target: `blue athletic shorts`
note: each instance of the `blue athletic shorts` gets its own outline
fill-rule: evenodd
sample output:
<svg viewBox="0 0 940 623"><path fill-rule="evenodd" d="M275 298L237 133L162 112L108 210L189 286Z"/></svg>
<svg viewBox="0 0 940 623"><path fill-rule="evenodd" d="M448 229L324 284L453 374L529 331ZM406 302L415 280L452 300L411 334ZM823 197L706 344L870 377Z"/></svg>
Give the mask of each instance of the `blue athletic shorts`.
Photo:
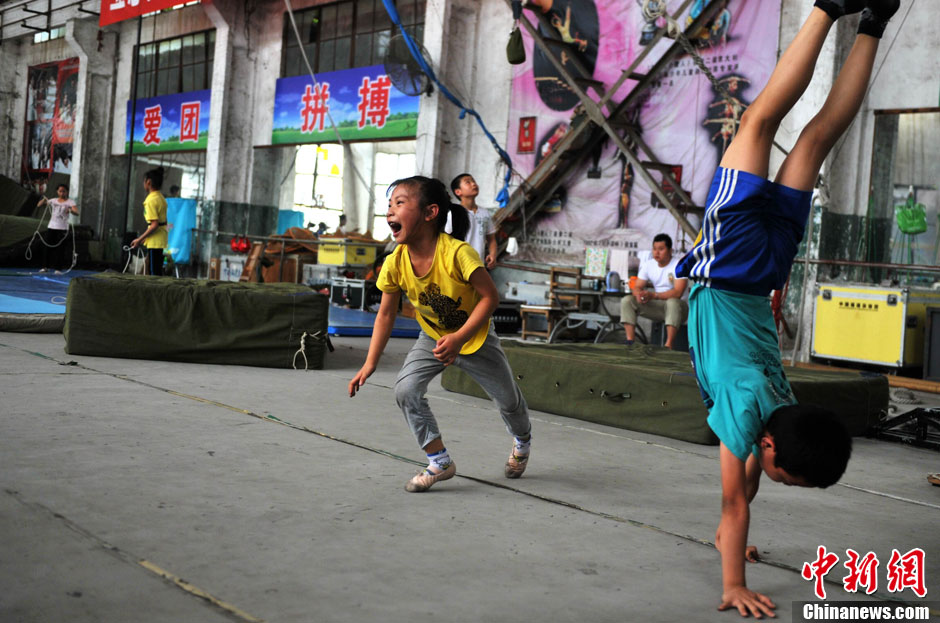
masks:
<svg viewBox="0 0 940 623"><path fill-rule="evenodd" d="M803 234L811 205L812 192L793 189L743 171L719 167L713 178L701 231L691 251L678 262L676 275L707 286L735 292L764 296L783 287L787 280Z"/></svg>
<svg viewBox="0 0 940 623"><path fill-rule="evenodd" d="M774 411L781 406L797 403L782 367L778 346L776 329L767 297L727 291L695 284L689 298L690 308L688 331L691 358L701 393L709 411L708 424L722 442L742 461L754 450L766 423Z"/></svg>

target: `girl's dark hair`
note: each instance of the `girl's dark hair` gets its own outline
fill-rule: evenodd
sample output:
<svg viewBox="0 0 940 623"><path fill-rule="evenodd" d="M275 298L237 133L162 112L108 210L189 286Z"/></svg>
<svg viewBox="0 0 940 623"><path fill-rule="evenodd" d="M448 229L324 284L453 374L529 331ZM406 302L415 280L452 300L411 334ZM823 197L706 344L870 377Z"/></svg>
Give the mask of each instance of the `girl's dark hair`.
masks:
<svg viewBox="0 0 940 623"><path fill-rule="evenodd" d="M422 208L435 203L439 208L439 212L435 222L438 233L444 232L448 213L451 214L452 228L451 236L460 240L465 240L470 226L469 217L466 210L460 205L452 203L447 189L443 183L437 179L420 176L413 176L395 181L389 187L389 194L397 185L407 185L418 189L418 205Z"/></svg>
<svg viewBox="0 0 940 623"><path fill-rule="evenodd" d="M61 183L57 185L57 189L60 188L65 188L67 192L69 190L69 186L68 185L64 183Z"/></svg>
<svg viewBox="0 0 940 623"><path fill-rule="evenodd" d="M161 166L145 172L144 177L145 180L150 180L151 186L154 190L161 190L164 177L164 167Z"/></svg>

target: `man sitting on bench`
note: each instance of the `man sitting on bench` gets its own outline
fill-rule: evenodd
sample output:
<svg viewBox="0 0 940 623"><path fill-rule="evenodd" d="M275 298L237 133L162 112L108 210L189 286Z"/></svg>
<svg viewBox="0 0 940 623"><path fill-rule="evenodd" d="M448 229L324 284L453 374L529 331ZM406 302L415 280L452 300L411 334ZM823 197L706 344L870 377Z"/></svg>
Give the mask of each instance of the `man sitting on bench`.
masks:
<svg viewBox="0 0 940 623"><path fill-rule="evenodd" d="M676 267L679 258L674 258L672 252L672 240L668 234L661 233L654 236L651 257L641 263L635 285L631 287L632 293L621 299L621 321L624 327L627 346L635 342L635 327L638 315L660 322L664 322L666 326L666 348L672 348L680 326L686 322L688 314L688 301L684 298L688 279L675 277Z"/></svg>

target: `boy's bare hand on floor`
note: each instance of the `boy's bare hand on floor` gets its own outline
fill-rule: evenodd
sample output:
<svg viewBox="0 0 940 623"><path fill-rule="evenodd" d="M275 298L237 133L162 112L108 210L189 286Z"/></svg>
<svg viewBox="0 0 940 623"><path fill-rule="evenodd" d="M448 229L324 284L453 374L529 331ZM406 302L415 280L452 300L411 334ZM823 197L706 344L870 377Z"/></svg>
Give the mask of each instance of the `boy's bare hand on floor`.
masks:
<svg viewBox="0 0 940 623"><path fill-rule="evenodd" d="M722 601L718 608L721 612L735 607L744 618L751 615L759 619L765 616L772 618L777 617L773 610L776 606L767 596L751 590L744 586L740 586L725 591L722 596Z"/></svg>

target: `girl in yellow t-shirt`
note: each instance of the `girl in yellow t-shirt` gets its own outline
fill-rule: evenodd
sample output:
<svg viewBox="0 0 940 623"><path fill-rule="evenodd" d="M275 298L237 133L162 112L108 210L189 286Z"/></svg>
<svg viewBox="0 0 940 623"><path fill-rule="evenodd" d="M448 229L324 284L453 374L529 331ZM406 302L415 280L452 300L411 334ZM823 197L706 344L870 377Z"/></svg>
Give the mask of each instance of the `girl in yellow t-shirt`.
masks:
<svg viewBox="0 0 940 623"><path fill-rule="evenodd" d="M349 395L353 397L375 370L393 327L402 291L415 307L417 319L423 331L407 356L396 381L396 398L415 437L428 456L429 465L406 484L406 491L424 492L437 481L452 478L457 471L444 445L435 418L425 398L428 383L448 365L456 365L475 379L495 402L509 431L514 437L513 449L504 469L507 478L519 478L525 470L530 449L531 429L526 402L514 380L508 361L491 326L490 318L499 301L499 295L477 252L462 240L469 227L467 212L461 206L450 203L447 189L440 180L417 176L393 182L387 220L398 246L385 260L376 285L383 293L365 364L349 383ZM449 214L453 215L453 237L443 232Z"/></svg>
<svg viewBox="0 0 940 623"><path fill-rule="evenodd" d="M162 186L164 175L164 170L162 166L146 172L144 176L144 187L148 194L143 203L145 220L149 223L147 229L137 238L131 242L130 246L132 250L142 243L147 250L147 274L157 276L163 276L163 252L168 243L167 224L167 202L160 190Z"/></svg>

